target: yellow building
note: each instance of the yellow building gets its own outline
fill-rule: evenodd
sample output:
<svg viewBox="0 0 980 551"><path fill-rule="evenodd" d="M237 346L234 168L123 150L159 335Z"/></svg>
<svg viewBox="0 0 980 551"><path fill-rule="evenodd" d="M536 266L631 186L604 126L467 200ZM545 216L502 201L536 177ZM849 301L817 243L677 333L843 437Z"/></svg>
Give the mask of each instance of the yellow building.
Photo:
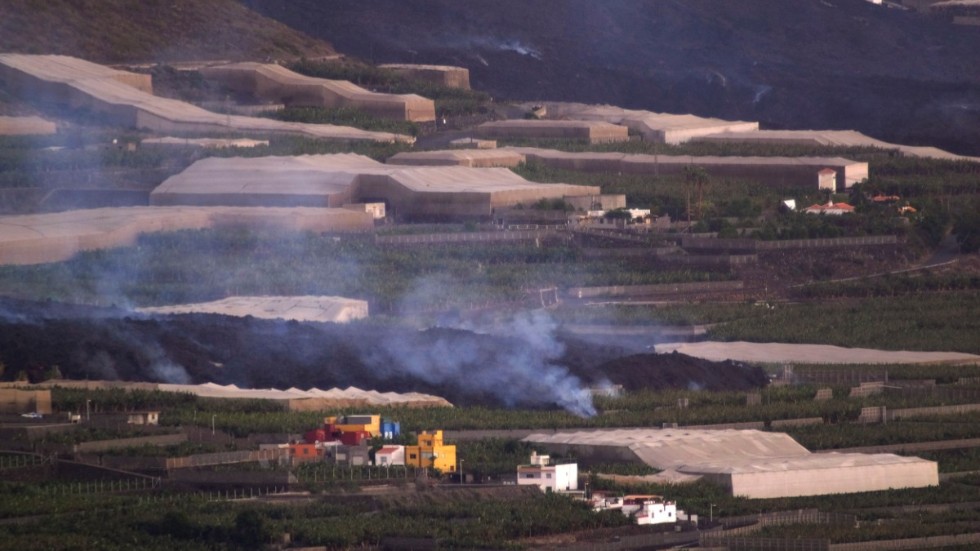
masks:
<svg viewBox="0 0 980 551"><path fill-rule="evenodd" d="M424 431L418 435L417 446L405 446L405 465L422 468L435 468L445 473L456 472L456 446L443 444L443 430L438 430L430 433Z"/></svg>
<svg viewBox="0 0 980 551"><path fill-rule="evenodd" d="M335 430L343 433L356 432L369 432L373 438L381 435L381 419L380 415L348 415L337 417L325 417L324 424L328 426L333 426Z"/></svg>

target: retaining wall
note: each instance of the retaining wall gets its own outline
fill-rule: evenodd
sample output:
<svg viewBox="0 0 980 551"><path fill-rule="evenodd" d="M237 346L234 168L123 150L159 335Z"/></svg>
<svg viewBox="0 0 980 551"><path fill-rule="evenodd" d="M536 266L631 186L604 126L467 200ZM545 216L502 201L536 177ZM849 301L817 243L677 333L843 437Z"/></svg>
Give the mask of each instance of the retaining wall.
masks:
<svg viewBox="0 0 980 551"><path fill-rule="evenodd" d="M724 291L741 290L744 286L743 281L719 281L717 282L701 282L622 286L592 287L576 287L570 288L565 292L566 296L577 298L588 298L612 296L646 296L656 294Z"/></svg>
<svg viewBox="0 0 980 551"><path fill-rule="evenodd" d="M791 240L767 241L750 239L734 238L730 239L720 238L701 238L681 237L681 247L688 250L733 250L759 252L766 251L788 249L833 248L880 245L892 245L900 243L898 237L893 235L807 239Z"/></svg>
<svg viewBox="0 0 980 551"><path fill-rule="evenodd" d="M178 444L188 441L186 434L171 434L169 435L163 435L95 441L85 442L73 445L73 451L77 453L94 452L148 445L157 446L166 446Z"/></svg>
<svg viewBox="0 0 980 551"><path fill-rule="evenodd" d="M288 450L282 451L278 449L267 449L265 450L255 450L220 452L171 458L166 458L165 469L170 470L250 462L267 461L277 461L284 453L288 455Z"/></svg>
<svg viewBox="0 0 980 551"><path fill-rule="evenodd" d="M375 243L379 245L418 245L438 243L494 242L509 241L533 241L551 238L567 238L568 236L561 232L555 231L497 231L495 232L471 232L432 234L406 235L375 235Z"/></svg>
<svg viewBox="0 0 980 551"><path fill-rule="evenodd" d="M883 551L917 549L940 549L958 547L965 547L980 544L980 533L963 534L894 540L888 540L852 543L833 544L829 547L829 551Z"/></svg>

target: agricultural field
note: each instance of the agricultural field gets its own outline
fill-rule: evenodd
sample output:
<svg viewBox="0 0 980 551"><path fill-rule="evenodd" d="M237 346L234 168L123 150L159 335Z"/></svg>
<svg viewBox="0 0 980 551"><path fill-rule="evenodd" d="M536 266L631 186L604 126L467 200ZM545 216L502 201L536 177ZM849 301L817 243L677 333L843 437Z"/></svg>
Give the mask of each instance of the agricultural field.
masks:
<svg viewBox="0 0 980 551"><path fill-rule="evenodd" d="M838 156L869 163L871 179L835 195L807 187L770 187L749 179L703 178L697 167L680 176L588 173L525 163L511 170L530 181L598 186L603 194L624 194L627 206L671 217L668 227L574 228L564 199L542 200L513 208L525 217L558 220L541 236L510 241L451 243L467 234L509 231L495 216L441 223L401 224L392 219L359 234L292 233L244 227L140 235L136 246L84 252L65 262L0 268L0 380L52 384L53 414L38 423L51 423L91 410L96 416L160 410L160 428L81 425L34 432L16 415L4 420L0 461L0 549L245 549L303 547L358 548L522 549L549 546L572 533L601 539L654 532L615 511L596 513L580 499L516 486L514 469L538 450L521 439L535 431L718 426L784 432L815 453L874 446L935 461L942 476L939 487L776 499L738 497L704 480L688 484L653 482L659 470L636 461L582 463L583 493L658 494L706 520L734 528L742 516L814 509L852 520L816 528L833 543L979 533L980 364L738 364L654 352L672 338L980 354L980 163L913 158L873 148L693 143L668 146L634 139L620 144L500 140L500 145L653 155ZM379 92L422 95L435 100L438 122L421 124L381 119L353 109L289 108L264 112L264 118L403 133L417 138L416 144L336 143L273 136L266 147L220 149L154 149L138 145L149 131L104 126L91 114L52 109L49 115L66 121L58 136L0 139L0 213L9 214L59 210L45 199L60 192L97 189L145 195L162 181L207 156L270 156L354 153L382 162L399 152L443 147L485 121L513 115L522 108L483 93L411 81L349 57L324 61L293 59L284 64L305 75L350 81ZM426 469L226 459L301 438L329 415L362 414L368 411L402 423L398 444L412 445L421 431L444 430L465 475ZM88 390L55 386L59 378L231 384L258 388L365 387L375 391L434 393L454 403L454 407L332 406L305 412L271 400L219 400L151 390ZM203 314L171 317L139 314L135 308L259 295L348 297L369 302L370 319L340 325ZM158 64L150 69L162 94L191 101L231 101L226 91L207 87L194 73ZM782 211L787 198L804 205L832 200L853 203L856 213L838 218ZM758 537L807 539L815 526L793 524L763 527ZM160 443L127 441L97 452L79 452L81 444L151 436L179 437ZM216 464L178 473L177 460L222 454ZM449 237L439 244L393 245L385 237ZM682 246L690 236L727 239L713 250ZM874 195L896 195L913 213L873 202ZM856 245L792 241L872 237ZM0 91L0 113L17 100ZM578 461L572 452L555 458Z"/></svg>

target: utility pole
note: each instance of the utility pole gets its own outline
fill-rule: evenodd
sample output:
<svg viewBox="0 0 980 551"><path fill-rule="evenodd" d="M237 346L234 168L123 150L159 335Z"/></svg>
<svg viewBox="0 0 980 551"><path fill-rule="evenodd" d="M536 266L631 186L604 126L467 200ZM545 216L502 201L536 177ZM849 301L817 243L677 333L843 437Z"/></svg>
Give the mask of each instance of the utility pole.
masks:
<svg viewBox="0 0 980 551"><path fill-rule="evenodd" d="M459 469L460 485L463 485L464 478L463 471L463 466L464 460L460 459L459 462Z"/></svg>

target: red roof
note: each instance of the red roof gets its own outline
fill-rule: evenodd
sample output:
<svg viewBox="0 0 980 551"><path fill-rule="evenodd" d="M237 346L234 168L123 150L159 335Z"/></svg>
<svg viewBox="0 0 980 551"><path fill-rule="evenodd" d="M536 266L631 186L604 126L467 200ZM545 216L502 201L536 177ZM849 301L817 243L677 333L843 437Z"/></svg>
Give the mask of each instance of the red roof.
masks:
<svg viewBox="0 0 980 551"><path fill-rule="evenodd" d="M377 450L376 454L388 454L397 452L401 448L398 446L384 446L378 450Z"/></svg>
<svg viewBox="0 0 980 551"><path fill-rule="evenodd" d="M815 211L819 212L831 210L838 210L846 212L850 212L854 210L854 207L846 203L834 203L830 202L824 205L816 204L812 205L804 210L808 211Z"/></svg>

